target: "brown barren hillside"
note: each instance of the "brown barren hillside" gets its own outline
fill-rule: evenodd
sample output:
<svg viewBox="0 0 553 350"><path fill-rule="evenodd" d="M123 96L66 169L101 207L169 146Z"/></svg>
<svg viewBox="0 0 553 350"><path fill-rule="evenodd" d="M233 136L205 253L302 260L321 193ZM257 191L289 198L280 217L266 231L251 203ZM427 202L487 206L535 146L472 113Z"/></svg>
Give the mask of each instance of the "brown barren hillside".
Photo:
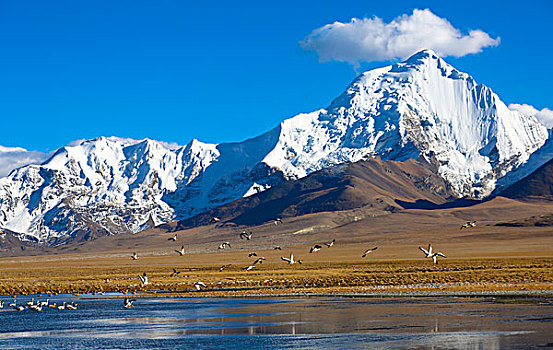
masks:
<svg viewBox="0 0 553 350"><path fill-rule="evenodd" d="M224 222L229 222L240 225L258 225L276 218L286 218L321 212L332 212L350 210L358 208L368 208L382 212L392 212L400 210L407 206L422 206L433 207L456 198L443 179L436 175L428 163L410 159L404 162L394 161L383 161L378 158L354 163L350 163L318 171L302 179L282 183L261 193L234 201L207 212L165 227L178 230L211 223L215 217Z"/></svg>
<svg viewBox="0 0 553 350"><path fill-rule="evenodd" d="M502 192L501 196L520 199L542 199L553 200L553 159L539 168L533 173L512 185Z"/></svg>

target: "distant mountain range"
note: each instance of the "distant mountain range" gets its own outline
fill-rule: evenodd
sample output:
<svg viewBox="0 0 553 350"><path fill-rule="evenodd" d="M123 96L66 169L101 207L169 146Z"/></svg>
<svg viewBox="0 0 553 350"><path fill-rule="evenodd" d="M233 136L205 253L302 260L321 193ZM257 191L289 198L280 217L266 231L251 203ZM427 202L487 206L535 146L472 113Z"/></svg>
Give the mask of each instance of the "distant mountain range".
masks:
<svg viewBox="0 0 553 350"><path fill-rule="evenodd" d="M420 199L434 203L442 203L457 197L482 199L514 184L553 158L548 130L533 117L509 109L490 88L476 83L472 77L455 69L430 50L422 50L403 62L363 73L353 81L347 89L326 108L285 120L277 127L257 137L237 143L208 144L195 140L183 147L171 147L164 143L147 139L139 141L112 137L102 137L59 149L45 161L18 168L0 180L0 227L19 238L54 245L95 236L139 231L150 226L189 218L241 198L255 195L260 203L275 196L288 199L282 210L267 210L267 217L278 214L294 215L317 210L317 203L326 210L370 203L384 203L382 209L401 206L398 201L415 201ZM324 172L305 182L292 182L322 169L329 169L330 174L348 173L355 174L342 179L336 176L327 184L316 179ZM419 188L421 177L432 179L432 185L443 189L437 192ZM381 183L384 168L394 168L390 184ZM338 165L374 158L381 160L333 168ZM412 168L413 179L402 173L401 167ZM253 222L244 210L241 215L244 223ZM405 165L387 165L385 161L401 162ZM305 195L303 202L293 193ZM296 186L307 186L304 193Z"/></svg>

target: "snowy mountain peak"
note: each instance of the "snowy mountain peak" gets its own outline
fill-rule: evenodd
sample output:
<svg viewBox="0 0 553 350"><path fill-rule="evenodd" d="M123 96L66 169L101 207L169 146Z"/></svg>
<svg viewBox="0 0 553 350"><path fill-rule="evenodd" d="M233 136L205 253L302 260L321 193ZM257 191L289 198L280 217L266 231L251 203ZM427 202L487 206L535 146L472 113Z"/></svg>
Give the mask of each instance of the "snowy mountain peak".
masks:
<svg viewBox="0 0 553 350"><path fill-rule="evenodd" d="M101 137L62 148L41 165L23 167L0 179L0 227L50 244L66 240L83 233L112 234L122 232L136 232L151 225L187 217L239 198L257 193L284 181L303 177L317 170L335 165L377 156L385 160L403 160L422 157L432 164L458 195L479 198L491 194L499 180L504 187L510 185L547 157L529 157L549 139L547 129L533 117L509 110L494 92L486 86L477 84L471 76L455 69L430 50L422 50L400 63L362 73L325 109L292 117L266 133L238 143L207 144L194 139L184 146L172 145L148 139L136 140L111 137ZM523 164L525 171L516 172Z"/></svg>

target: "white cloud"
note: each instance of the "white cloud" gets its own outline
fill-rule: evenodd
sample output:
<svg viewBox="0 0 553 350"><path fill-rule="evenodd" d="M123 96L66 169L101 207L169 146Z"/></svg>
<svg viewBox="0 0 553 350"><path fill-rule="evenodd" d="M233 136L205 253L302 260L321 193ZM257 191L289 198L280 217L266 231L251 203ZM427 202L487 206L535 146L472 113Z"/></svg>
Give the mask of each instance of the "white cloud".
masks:
<svg viewBox="0 0 553 350"><path fill-rule="evenodd" d="M35 151L28 151L22 148L6 148L0 146L0 177L3 177L9 174L12 170L26 165L33 164L37 164L42 162L46 160L51 154Z"/></svg>
<svg viewBox="0 0 553 350"><path fill-rule="evenodd" d="M328 61L332 60L348 62L357 66L362 61L366 62L405 58L423 49L431 49L441 56L453 56L460 57L468 54L481 52L484 47L499 45L500 38L493 39L486 33L480 30L470 30L467 36L451 25L448 20L437 16L427 9L421 10L415 9L411 15L404 14L387 23L378 17L358 19L354 18L348 23L335 22L316 29L300 42L301 47L306 50L313 50L317 52L321 61Z"/></svg>
<svg viewBox="0 0 553 350"><path fill-rule="evenodd" d="M532 106L527 104L519 104L513 103L515 104L509 104L508 108L512 110L518 111L526 115L533 116L537 118L539 122L546 126L548 128L553 128L553 110L546 108L539 110Z"/></svg>

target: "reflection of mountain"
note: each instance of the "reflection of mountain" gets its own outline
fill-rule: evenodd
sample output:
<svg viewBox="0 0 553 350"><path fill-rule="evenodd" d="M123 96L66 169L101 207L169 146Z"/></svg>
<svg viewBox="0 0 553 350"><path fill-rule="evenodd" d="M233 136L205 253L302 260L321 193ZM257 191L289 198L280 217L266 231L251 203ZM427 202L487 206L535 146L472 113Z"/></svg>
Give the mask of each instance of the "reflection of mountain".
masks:
<svg viewBox="0 0 553 350"><path fill-rule="evenodd" d="M285 120L277 127L257 137L237 143L207 144L194 140L184 147L171 148L162 143L150 140L140 141L103 137L60 149L43 164L23 167L0 179L0 227L19 234L22 239L33 239L54 244L77 238L84 239L100 235L139 231L151 225L186 218L287 181L302 178L318 170L375 156L385 160L423 159L432 165L456 195L477 198L485 197L494 190L497 180L507 179L500 184L507 187L521 178L515 170L525 162L534 168L546 161L541 157L528 159L548 138L547 130L536 119L508 109L488 87L476 83L472 77L453 68L431 51L425 49L401 63L363 73L327 108Z"/></svg>

